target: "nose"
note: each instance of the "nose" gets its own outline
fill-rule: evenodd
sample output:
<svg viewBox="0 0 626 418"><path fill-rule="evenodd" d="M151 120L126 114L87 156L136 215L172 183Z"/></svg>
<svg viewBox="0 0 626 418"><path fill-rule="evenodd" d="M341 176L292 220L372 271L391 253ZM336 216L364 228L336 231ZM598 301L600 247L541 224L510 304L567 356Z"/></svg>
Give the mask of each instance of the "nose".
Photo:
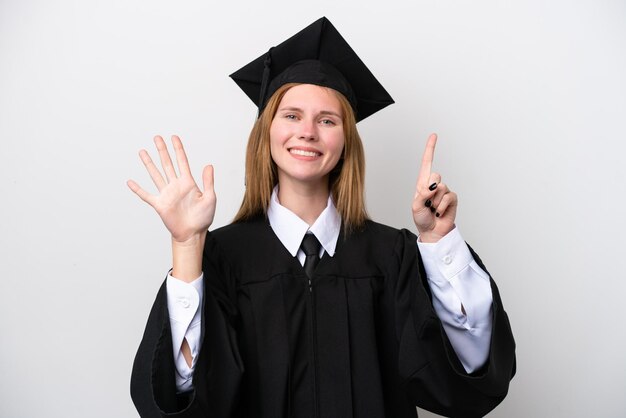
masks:
<svg viewBox="0 0 626 418"><path fill-rule="evenodd" d="M311 141L317 139L317 126L314 120L307 118L303 118L299 126L298 138L304 140Z"/></svg>

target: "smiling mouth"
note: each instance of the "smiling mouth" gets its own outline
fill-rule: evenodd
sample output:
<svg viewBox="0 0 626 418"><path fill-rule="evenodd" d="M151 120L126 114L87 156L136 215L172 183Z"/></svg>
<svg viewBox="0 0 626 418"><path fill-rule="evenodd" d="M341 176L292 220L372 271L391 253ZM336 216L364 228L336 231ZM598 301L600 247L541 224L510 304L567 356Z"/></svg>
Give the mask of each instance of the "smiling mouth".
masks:
<svg viewBox="0 0 626 418"><path fill-rule="evenodd" d="M302 156L313 157L319 156L322 154L321 153L313 151L309 151L298 149L290 149L289 152L293 154Z"/></svg>

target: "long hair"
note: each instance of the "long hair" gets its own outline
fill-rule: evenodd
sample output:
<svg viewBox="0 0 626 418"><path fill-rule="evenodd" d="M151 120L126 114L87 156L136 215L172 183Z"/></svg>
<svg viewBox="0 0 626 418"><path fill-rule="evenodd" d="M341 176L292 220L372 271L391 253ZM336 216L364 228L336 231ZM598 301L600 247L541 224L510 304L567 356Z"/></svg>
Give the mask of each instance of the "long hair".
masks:
<svg viewBox="0 0 626 418"><path fill-rule="evenodd" d="M365 161L363 147L356 125L354 112L349 102L342 94L331 89L339 100L342 111L342 120L344 135L344 148L341 159L329 174L329 187L333 200L342 219L342 227L346 233L360 228L368 218L364 201ZM255 123L250 134L247 147L245 173L246 188L241 206L233 222L245 221L257 216L266 216L270 202L272 191L278 182L277 167L271 156L270 147L270 127L284 94L298 83L290 83L282 86L269 99L265 108Z"/></svg>

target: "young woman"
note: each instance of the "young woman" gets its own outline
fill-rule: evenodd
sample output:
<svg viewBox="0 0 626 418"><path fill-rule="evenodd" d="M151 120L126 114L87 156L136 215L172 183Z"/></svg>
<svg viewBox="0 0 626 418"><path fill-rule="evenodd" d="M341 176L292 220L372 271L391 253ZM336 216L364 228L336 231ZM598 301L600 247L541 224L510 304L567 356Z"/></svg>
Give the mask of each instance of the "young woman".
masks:
<svg viewBox="0 0 626 418"><path fill-rule="evenodd" d="M160 194L154 197L129 180L129 188L155 209L172 235L173 267L156 299L134 365L130 392L142 417L416 417L415 405L449 416L483 416L505 397L515 369L514 340L495 285L477 255L464 243L455 226L457 197L431 169L437 136L428 138L417 183L412 210L419 236L369 221L364 206L364 155L355 123L393 101L366 96L381 87L371 76L357 57L346 68L344 53L324 54L325 50L336 51L343 40L324 17L250 64L260 80L250 97L258 97L259 115L249 138L246 162L246 190L242 206L231 225L209 232L216 206L211 165L203 170L203 191L195 185L180 138L172 137L179 172L178 176L162 138L155 139L165 178L144 150L139 154ZM308 47L314 56L299 56Z"/></svg>

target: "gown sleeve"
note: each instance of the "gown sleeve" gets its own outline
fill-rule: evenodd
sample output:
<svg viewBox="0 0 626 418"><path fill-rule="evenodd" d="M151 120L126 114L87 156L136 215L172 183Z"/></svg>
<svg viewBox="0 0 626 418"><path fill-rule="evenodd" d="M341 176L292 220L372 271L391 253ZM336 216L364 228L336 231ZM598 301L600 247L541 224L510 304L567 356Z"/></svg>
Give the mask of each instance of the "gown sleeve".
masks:
<svg viewBox="0 0 626 418"><path fill-rule="evenodd" d="M389 274L395 277L396 332L399 344L399 371L406 393L415 405L444 416L463 417L482 417L497 406L507 394L510 381L516 371L515 344L507 315L504 310L497 286L489 275L493 298L492 311L492 330L488 359L482 368L470 374L466 372L455 352L438 317L435 313L423 263L415 242L415 235L403 229L395 246L395 260L390 267ZM489 274L478 256L468 245L473 258L483 270Z"/></svg>
<svg viewBox="0 0 626 418"><path fill-rule="evenodd" d="M238 315L234 301L235 289L230 270L215 241L209 232L206 241L203 260L204 288L201 327L202 342L193 377L193 389L187 393L177 394L171 332L167 303L167 291L165 282L160 288L148 319L144 334L134 361L131 379L131 396L140 416L144 418L173 417L179 418L232 417L236 416L237 401L243 368L242 362L237 344L235 327Z"/></svg>
<svg viewBox="0 0 626 418"><path fill-rule="evenodd" d="M434 310L441 321L447 336L459 359L468 373L472 373L484 365L489 353L489 344L491 340L492 320L491 308L493 299L489 277L476 263L457 227L435 243L423 243L418 241L418 247L425 270Z"/></svg>

